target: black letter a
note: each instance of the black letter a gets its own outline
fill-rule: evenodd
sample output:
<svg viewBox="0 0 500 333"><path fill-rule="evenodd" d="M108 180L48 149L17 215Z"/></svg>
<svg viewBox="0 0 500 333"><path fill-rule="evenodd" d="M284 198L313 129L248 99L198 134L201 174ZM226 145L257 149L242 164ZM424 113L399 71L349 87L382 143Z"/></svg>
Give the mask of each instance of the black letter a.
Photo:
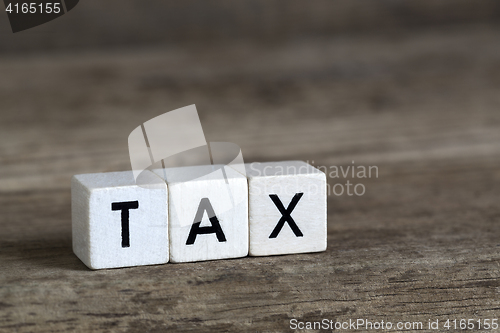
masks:
<svg viewBox="0 0 500 333"><path fill-rule="evenodd" d="M208 234L215 233L219 242L225 242L226 240L225 236L222 230L219 222L216 216L212 206L208 198L202 198L195 217L194 222L192 226L187 240L186 245L192 245L195 241L198 234ZM212 226L208 227L200 227L200 226L204 211L206 211Z"/></svg>

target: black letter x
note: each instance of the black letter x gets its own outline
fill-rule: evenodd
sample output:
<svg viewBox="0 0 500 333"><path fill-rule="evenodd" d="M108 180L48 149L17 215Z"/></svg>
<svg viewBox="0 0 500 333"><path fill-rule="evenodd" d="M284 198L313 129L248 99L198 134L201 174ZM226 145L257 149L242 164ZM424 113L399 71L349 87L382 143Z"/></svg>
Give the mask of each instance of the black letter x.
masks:
<svg viewBox="0 0 500 333"><path fill-rule="evenodd" d="M297 193L292 199L286 211L282 203L276 194L271 194L269 195L271 199L275 204L282 215L276 226L269 237L270 238L276 238L284 225L285 221L289 224L292 230L297 237L302 237L303 235L293 219L290 214L296 206L301 197L302 197L303 193Z"/></svg>

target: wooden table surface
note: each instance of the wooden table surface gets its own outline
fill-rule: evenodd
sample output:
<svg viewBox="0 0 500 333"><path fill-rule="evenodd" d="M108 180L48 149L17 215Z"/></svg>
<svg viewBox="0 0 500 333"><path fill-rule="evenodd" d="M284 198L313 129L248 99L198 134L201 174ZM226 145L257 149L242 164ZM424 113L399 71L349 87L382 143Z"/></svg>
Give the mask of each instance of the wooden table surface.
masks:
<svg viewBox="0 0 500 333"><path fill-rule="evenodd" d="M429 320L500 318L500 28L484 26L462 27L302 40L278 44L235 43L118 51L0 57L0 332L126 331L130 332L199 331L290 331L290 319L303 321L364 319L388 322L424 322L424 331ZM193 103L197 105L208 141L227 141L239 144L247 162L298 159L324 166L378 166L378 177L349 179L366 187L364 196L330 195L328 199L328 251L320 253L90 271L71 250L70 179L73 174L129 170L127 138L132 129L156 115ZM329 185L344 184L348 179L329 177Z"/></svg>

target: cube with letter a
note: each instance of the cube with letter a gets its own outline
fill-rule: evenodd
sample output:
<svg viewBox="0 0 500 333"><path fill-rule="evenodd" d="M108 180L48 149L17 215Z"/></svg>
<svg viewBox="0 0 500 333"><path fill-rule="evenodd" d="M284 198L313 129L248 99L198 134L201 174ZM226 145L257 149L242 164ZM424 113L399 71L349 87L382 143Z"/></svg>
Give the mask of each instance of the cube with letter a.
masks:
<svg viewBox="0 0 500 333"><path fill-rule="evenodd" d="M72 201L72 219L73 251L90 269L114 268L131 266L161 264L167 263L169 259L167 188L163 180L149 171L145 171L142 175L147 185L140 186L136 184L132 171L75 175L71 182Z"/></svg>
<svg viewBox="0 0 500 333"><path fill-rule="evenodd" d="M169 217L170 261L175 263L222 259L243 257L248 255L248 191L247 180L242 174L227 166L221 165L202 165L185 167L158 169L153 171L165 180L168 185L169 196Z"/></svg>
<svg viewBox="0 0 500 333"><path fill-rule="evenodd" d="M321 171L302 161L286 161L284 162L250 163L245 165L249 188L249 231L250 235L249 252L250 256L262 256L325 251L327 244L327 210L326 175Z"/></svg>

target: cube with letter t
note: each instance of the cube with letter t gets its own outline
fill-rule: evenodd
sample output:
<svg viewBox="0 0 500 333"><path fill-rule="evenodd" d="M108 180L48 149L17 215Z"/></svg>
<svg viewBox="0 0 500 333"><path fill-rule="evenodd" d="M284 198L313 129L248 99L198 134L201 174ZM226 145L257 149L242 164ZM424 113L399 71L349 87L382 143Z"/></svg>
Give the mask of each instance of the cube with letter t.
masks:
<svg viewBox="0 0 500 333"><path fill-rule="evenodd" d="M168 185L169 197L169 225L170 247L170 261L175 263L244 257L248 255L248 190L247 181L244 176L228 166L220 165L205 165L174 168L158 169L153 171L165 180Z"/></svg>
<svg viewBox="0 0 500 333"><path fill-rule="evenodd" d="M111 268L168 263L169 257L167 191L166 184L158 177L149 171L144 171L142 176L147 180L147 185L136 185L132 171L77 175L73 177L71 186L72 196L72 217L73 251L89 268L94 269Z"/></svg>
<svg viewBox="0 0 500 333"><path fill-rule="evenodd" d="M302 161L288 161L284 162L253 163L245 164L249 187L249 227L250 237L249 254L253 256L261 256L297 253L325 251L327 242L327 218L326 175L321 171Z"/></svg>

